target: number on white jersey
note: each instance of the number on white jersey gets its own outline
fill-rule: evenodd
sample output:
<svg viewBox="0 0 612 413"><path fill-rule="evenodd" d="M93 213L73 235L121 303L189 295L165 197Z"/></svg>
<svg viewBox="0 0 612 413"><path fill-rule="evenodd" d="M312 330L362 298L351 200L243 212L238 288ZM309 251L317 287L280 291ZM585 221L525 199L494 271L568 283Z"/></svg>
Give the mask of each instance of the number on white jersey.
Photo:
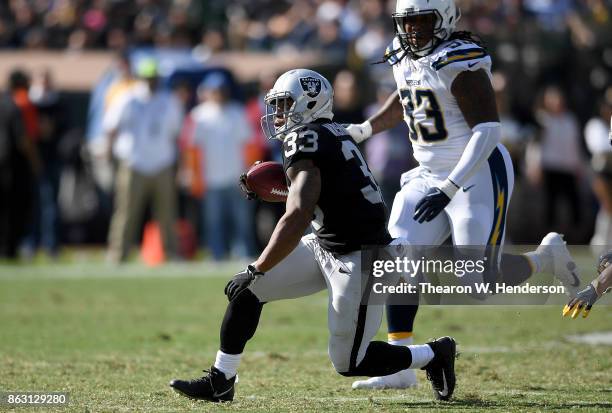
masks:
<svg viewBox="0 0 612 413"><path fill-rule="evenodd" d="M409 118L409 136L412 141L419 143L430 143L445 140L448 136L448 134L440 106L433 91L429 89L414 89L404 89L400 90L400 95L406 118ZM417 110L424 110L428 120L433 119L434 127L430 129L420 124L415 122L414 113Z"/></svg>

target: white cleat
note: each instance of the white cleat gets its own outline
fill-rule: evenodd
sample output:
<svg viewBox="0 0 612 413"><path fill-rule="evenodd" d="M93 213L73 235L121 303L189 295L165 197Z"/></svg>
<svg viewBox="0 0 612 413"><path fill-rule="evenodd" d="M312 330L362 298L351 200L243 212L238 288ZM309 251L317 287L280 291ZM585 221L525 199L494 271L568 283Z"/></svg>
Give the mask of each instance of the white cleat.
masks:
<svg viewBox="0 0 612 413"><path fill-rule="evenodd" d="M570 297L574 297L579 290L581 283L578 269L568 249L562 235L554 232L551 232L544 237L536 252L541 259L542 271L553 274L561 283L565 288L567 293Z"/></svg>
<svg viewBox="0 0 612 413"><path fill-rule="evenodd" d="M406 369L390 375L379 377L372 377L366 380L361 380L353 382L352 387L354 389L405 389L415 387L417 386L417 379L415 371L416 370Z"/></svg>

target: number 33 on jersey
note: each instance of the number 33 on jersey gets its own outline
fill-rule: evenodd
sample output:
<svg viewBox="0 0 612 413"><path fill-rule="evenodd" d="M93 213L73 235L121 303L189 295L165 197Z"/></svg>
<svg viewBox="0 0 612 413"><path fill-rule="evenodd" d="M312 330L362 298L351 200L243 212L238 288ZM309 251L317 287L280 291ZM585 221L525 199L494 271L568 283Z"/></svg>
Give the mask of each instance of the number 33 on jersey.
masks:
<svg viewBox="0 0 612 413"><path fill-rule="evenodd" d="M379 187L369 169L360 151L343 126L330 121L322 119L298 128L285 136L283 143L283 164L285 171L298 160L309 159L321 172L321 191L313 222L313 227L321 243L326 249L341 254L358 249L365 245L386 245L390 239L386 227L386 210Z"/></svg>
<svg viewBox="0 0 612 413"><path fill-rule="evenodd" d="M432 54L413 61L408 56L398 58L394 56L389 59L398 88L399 95L404 111L405 120L409 127L410 139L413 145L415 158L422 165L434 171L452 168L460 158L467 143L472 135L471 129L466 122L451 91L452 84L458 74L464 71L474 71L482 69L491 77L491 60L485 49L467 40L449 40L437 47ZM397 37L390 46L388 52L400 47Z"/></svg>

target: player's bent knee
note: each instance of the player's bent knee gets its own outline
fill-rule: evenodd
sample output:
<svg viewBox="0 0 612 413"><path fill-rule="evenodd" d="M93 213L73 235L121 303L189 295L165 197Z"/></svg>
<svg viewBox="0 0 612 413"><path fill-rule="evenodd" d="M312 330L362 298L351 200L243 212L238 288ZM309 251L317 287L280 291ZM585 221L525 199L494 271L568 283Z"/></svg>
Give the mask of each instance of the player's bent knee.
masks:
<svg viewBox="0 0 612 413"><path fill-rule="evenodd" d="M337 335L332 334L329 341L328 351L330 359L335 370L340 374L344 374L350 370L350 359L353 343L353 339L352 335Z"/></svg>
<svg viewBox="0 0 612 413"><path fill-rule="evenodd" d="M249 288L246 288L238 294L233 297L230 301L230 303L234 302L239 300L242 303L249 303L249 305L265 304L265 301L259 298L256 293Z"/></svg>

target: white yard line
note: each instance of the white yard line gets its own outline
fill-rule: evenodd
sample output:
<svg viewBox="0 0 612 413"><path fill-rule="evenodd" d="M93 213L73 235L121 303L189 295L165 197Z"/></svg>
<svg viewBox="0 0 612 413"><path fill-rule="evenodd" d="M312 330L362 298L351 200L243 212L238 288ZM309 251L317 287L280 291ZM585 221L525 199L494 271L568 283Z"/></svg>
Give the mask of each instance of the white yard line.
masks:
<svg viewBox="0 0 612 413"><path fill-rule="evenodd" d="M592 345L605 345L612 346L612 331L606 331L602 332L594 332L582 334L567 336L566 337L567 340L574 343L582 343Z"/></svg>
<svg viewBox="0 0 612 413"><path fill-rule="evenodd" d="M243 262L201 263L173 263L151 268L139 263L130 263L119 266L106 265L102 263L89 264L85 263L67 264L51 264L31 266L9 265L0 265L0 280L41 279L123 279L146 278L225 278L241 270L247 264Z"/></svg>

